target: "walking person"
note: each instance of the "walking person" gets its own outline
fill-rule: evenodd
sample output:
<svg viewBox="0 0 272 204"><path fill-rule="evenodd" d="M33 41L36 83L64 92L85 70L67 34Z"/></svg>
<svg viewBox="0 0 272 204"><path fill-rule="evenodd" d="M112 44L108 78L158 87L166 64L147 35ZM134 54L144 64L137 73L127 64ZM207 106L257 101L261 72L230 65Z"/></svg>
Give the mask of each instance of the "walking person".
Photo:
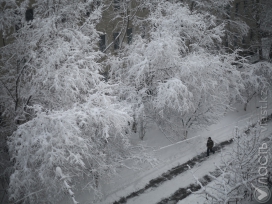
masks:
<svg viewBox="0 0 272 204"><path fill-rule="evenodd" d="M213 148L214 144L213 139L212 141L211 137L209 137L207 143L207 155L208 157L210 152L216 153L215 152L212 148Z"/></svg>

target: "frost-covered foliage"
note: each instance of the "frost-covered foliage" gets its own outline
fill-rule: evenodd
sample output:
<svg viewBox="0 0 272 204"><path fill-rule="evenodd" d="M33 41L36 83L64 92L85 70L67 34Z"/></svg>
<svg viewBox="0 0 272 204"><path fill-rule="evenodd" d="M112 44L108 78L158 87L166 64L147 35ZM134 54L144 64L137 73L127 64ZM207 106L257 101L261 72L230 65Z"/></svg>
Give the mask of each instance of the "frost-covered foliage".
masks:
<svg viewBox="0 0 272 204"><path fill-rule="evenodd" d="M262 61L257 63L249 65L243 67L242 75L244 86L245 84L245 88L242 93L242 94L244 98L244 109L246 112L248 102L255 96L261 96L263 91L269 91L269 88L272 84L272 79L271 81L272 73L272 64L268 62Z"/></svg>
<svg viewBox="0 0 272 204"><path fill-rule="evenodd" d="M0 10L1 8L0 17L0 30L2 35L3 45L4 43L5 45L7 36L13 31L14 27L18 21L19 20L18 15L15 14L18 13L18 7L15 0L0 0ZM11 115L9 110L7 110L6 105L11 103L11 102L10 98L11 94L7 86L9 85L5 84L6 81L2 79L4 78L0 78L0 92L1 96L0 101L0 138L5 134L13 129L12 125L7 128L4 131L3 126L7 127L8 123L6 119L8 119ZM2 76L5 71L2 65L0 71L0 76ZM1 55L0 55L2 59L3 54L0 50Z"/></svg>
<svg viewBox="0 0 272 204"><path fill-rule="evenodd" d="M18 6L17 5L15 0L0 0L0 6L1 10L0 15L0 29L3 33L3 37L7 37L6 36L11 30L13 26L15 26L18 21L16 21L20 18L16 18L19 16L16 16Z"/></svg>
<svg viewBox="0 0 272 204"><path fill-rule="evenodd" d="M240 73L236 68L235 63L246 63L241 60L237 61L238 54L235 52L231 54L222 54L216 49L224 34L224 24L217 24L215 16L208 13L191 13L190 9L185 5L181 3L175 3L165 2L154 5L147 20L150 26L149 39L143 39L140 37L136 37L132 45L128 47L116 57L110 60L112 73L112 78L120 81L124 84L123 97L134 104L136 115L140 106L147 116L152 117L166 134L180 136L184 134L185 138L189 129L206 127L215 122L230 108L230 104L235 98L240 97L240 91L244 88Z"/></svg>
<svg viewBox="0 0 272 204"><path fill-rule="evenodd" d="M234 132L234 143L231 151L225 153L221 153L221 164L215 164L219 171L220 175L219 178L209 174L213 181L213 182L205 187L193 173L194 178L201 187L201 188L198 192L194 192L194 194L199 194L206 198L205 203L224 204L231 202L252 201L252 195L256 187L264 185L268 185L269 171L270 173L272 167L270 162L271 158L271 136L265 137L267 136L265 132L267 124L261 123L254 125L252 125L248 128L236 128Z"/></svg>
<svg viewBox="0 0 272 204"><path fill-rule="evenodd" d="M270 31L271 33L272 25L272 3L271 1L265 0L266 1L261 1L261 5L260 3L261 9L261 28L265 31ZM271 39L271 36L270 37Z"/></svg>
<svg viewBox="0 0 272 204"><path fill-rule="evenodd" d="M66 111L61 110L55 111L44 111L37 109L36 116L31 120L19 126L17 130L9 139L9 150L15 163L14 166L15 170L10 179L10 198L17 200L22 194L27 195L40 189L43 190L37 194L34 194L28 197L26 203L36 203L38 199L42 199L41 195L52 202L56 202L61 197L61 193L67 190L62 179L59 179L56 174L56 167L61 168L65 178L73 184L75 175L77 178L84 177L89 179L88 184L91 189L96 190L97 180L114 174L118 166L122 165L122 160L131 156L128 152L130 146L125 127L130 119L125 111L121 108L113 104L108 98L104 98L103 94L98 93L91 96L88 102L83 104L79 104Z"/></svg>
<svg viewBox="0 0 272 204"><path fill-rule="evenodd" d="M257 52L260 60L267 60L269 59L271 63L272 55L272 44L271 42L272 38L271 34L272 28L272 2L268 0L258 0L254 2L252 2L251 9L252 7L252 12L250 16L249 17L256 25L255 29L253 31L256 33L254 37L254 41L252 42L251 42L253 50L253 52Z"/></svg>
<svg viewBox="0 0 272 204"><path fill-rule="evenodd" d="M237 4L232 0L195 0L197 1L192 1L191 7L190 7L192 12L197 12L195 13L206 11L208 11L212 13L217 16L217 19L224 25L225 35L224 39L227 44L227 48L229 45L236 46L237 40L241 42L243 38L247 35L249 30L249 26L243 20L241 17L241 14L234 14L234 12L239 12L233 7ZM244 4L249 4L249 2L244 2Z"/></svg>
<svg viewBox="0 0 272 204"><path fill-rule="evenodd" d="M101 17L102 3L98 6L92 6L93 2L84 0L74 1L67 0L55 1L36 0L34 6L34 19L25 20L25 12L31 2L27 0L21 2L16 11L20 21L20 28L10 36L11 43L1 48L1 92L1 103L5 117L10 116L10 122L18 127L8 139L8 147L14 170L10 177L9 192L10 201L28 203L56 203L67 191L76 204L73 192L77 181L85 177L88 182L88 187L94 191L95 196L99 195L99 181L116 173L118 167L122 166L125 159L132 158L143 161L145 157L139 157L138 154L145 153L131 146L129 140L130 109L128 105L117 100L115 92L117 85L104 83L103 76L99 74L102 67L98 62L103 55L97 48L99 33L95 28Z"/></svg>
<svg viewBox="0 0 272 204"><path fill-rule="evenodd" d="M11 171L11 162L9 161L9 157L7 143L7 136L12 134L12 132L16 129L16 125L12 121L14 117L12 108L9 106L12 101L10 98L10 93L8 88L2 78L4 70L0 61L0 185L2 189L7 189L8 187L10 171ZM16 15L18 7L15 0L0 0L0 20L1 44L6 44L6 37L12 32L14 27L18 21L18 19ZM5 193L3 190L4 194L2 198L1 197L1 202L6 202L5 197ZM0 50L0 58L2 58L2 54Z"/></svg>
<svg viewBox="0 0 272 204"><path fill-rule="evenodd" d="M74 4L68 1L61 1L58 5L53 2L36 1L34 8L35 18L27 22L24 15L29 2L24 0L20 6L21 20L20 24L21 28L10 37L14 41L1 49L2 60L4 65L2 70L7 74L2 80L9 89L9 93L12 97L16 112L21 103L29 104L33 101L38 101L49 108L71 108L67 106L79 101L84 102L88 96L87 92L95 85L99 83L101 77L98 73L100 68L98 64L94 62L99 58L101 54L94 50L98 39L98 33L95 29L96 22L101 16L100 9L95 10L89 18L86 15L90 3L82 3Z"/></svg>

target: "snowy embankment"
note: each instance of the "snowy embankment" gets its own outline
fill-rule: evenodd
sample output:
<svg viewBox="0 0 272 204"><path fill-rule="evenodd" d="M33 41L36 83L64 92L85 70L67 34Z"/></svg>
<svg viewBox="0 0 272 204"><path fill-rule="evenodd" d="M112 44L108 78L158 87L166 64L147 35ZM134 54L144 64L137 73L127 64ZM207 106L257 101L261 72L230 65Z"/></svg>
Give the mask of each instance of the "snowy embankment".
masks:
<svg viewBox="0 0 272 204"><path fill-rule="evenodd" d="M141 166L141 170L137 171L133 171L128 169L121 169L118 176L112 179L111 183L102 184L102 188L104 195L99 204L109 204L138 190L146 186L149 181L159 176L170 169L178 165L186 162L201 153L206 151L206 141L209 136L214 140L216 144L232 138L232 132L234 127L237 126L241 127L246 125L248 120L255 121L259 118L261 113L259 99L255 98L250 103L247 112L243 111L243 105L238 104L235 110L226 114L217 124L210 126L208 130L204 130L192 132L189 135L190 140L176 144L169 144L169 142L158 129L154 128L149 130L144 139L147 144L155 148L154 152L159 161L158 165L154 167L146 164ZM137 203L150 204L158 202L164 198L168 197L181 187L185 187L194 182L194 181L189 171L182 174L169 181L164 182L162 185L128 201L127 203ZM209 172L215 169L213 162L217 161L218 163L220 157L219 154L214 154L204 163L194 168L197 176L201 177L205 175ZM77 200L82 204L88 204L92 203L92 195L87 191L80 191L76 193ZM141 143L135 134L135 138L132 138L134 143ZM268 115L272 113L271 109L269 107L271 107L271 101L268 105ZM60 204L67 204L71 203L68 198Z"/></svg>

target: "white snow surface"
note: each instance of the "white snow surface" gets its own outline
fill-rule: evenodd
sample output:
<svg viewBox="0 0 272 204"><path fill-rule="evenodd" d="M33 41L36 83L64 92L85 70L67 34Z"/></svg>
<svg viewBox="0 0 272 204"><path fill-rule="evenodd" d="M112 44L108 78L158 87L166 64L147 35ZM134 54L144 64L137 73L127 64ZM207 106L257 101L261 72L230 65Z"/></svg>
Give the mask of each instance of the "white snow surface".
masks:
<svg viewBox="0 0 272 204"><path fill-rule="evenodd" d="M269 103L260 103L261 99L259 98L253 98L249 104L247 111L243 111L243 104L237 104L234 111L227 113L217 124L211 125L208 129L194 132L190 131L188 136L189 140L180 142L172 145L159 130L159 129L154 126L147 131L144 141L139 141L138 136L134 135L132 139L133 143L144 143L154 148L153 152L158 160L158 163L155 167L148 164L144 164L140 166L140 170L132 170L125 168L120 169L119 176L112 178L110 182L101 184L101 187L104 194L102 199L96 203L101 204L111 204L116 201L125 196L144 187L150 180L155 178L166 172L177 165L182 164L193 158L195 156L206 151L206 141L209 136L214 140L215 144L231 139L233 130L235 126L244 127L249 120L256 121L261 117L261 106L267 106L268 115L272 113L272 102L270 97L269 99ZM181 187L185 187L195 182L190 172L187 171L170 180L165 182L156 188L150 189L142 194L127 201L128 204L155 204L164 198L168 197ZM216 155L211 154L209 158L205 161L196 165L192 169L197 177L201 178L208 173L215 170L214 162L216 163L220 163L220 155L217 151ZM89 191L80 189L75 192L75 198L82 204L90 204L95 202L92 199L92 195ZM177 204L199 203L200 204L204 202L203 198L197 195L190 195ZM66 198L59 204L72 204L72 200L70 198ZM271 125L268 125L268 130L265 134L271 134L272 130ZM231 146L226 146L222 151L227 151ZM88 181L82 181L81 183L82 187Z"/></svg>

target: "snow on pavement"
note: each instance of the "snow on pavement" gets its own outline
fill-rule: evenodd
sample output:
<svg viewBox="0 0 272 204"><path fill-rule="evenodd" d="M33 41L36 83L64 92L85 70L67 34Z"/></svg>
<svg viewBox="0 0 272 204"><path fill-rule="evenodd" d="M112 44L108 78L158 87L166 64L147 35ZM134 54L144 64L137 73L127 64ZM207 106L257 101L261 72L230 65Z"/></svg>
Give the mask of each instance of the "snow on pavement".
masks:
<svg viewBox="0 0 272 204"><path fill-rule="evenodd" d="M189 138L196 137L188 141L172 145L169 142L157 128L153 128L148 131L144 139L143 143L156 148L155 155L160 162L156 167L144 163L139 171L134 171L124 168L119 170L119 176L113 177L110 183L102 183L101 186L103 193L103 198L98 204L111 204L122 197L126 196L135 191L144 187L150 180L155 178L166 172L170 169L178 165L186 162L190 159L202 152L206 151L206 140L210 135L216 144L231 138L233 129L236 126L242 127L246 124L249 118L254 118L256 121L260 116L260 109L255 107L260 107L259 99L255 98L249 103L247 112L243 111L243 105L239 104L234 111L227 113L225 117L221 119L218 123L211 126L206 130L196 131L191 131L188 136ZM92 194L88 191L79 189L75 195L78 201L82 204L87 204L94 203L92 200ZM180 180L175 181L172 185L181 187L190 180L192 181L192 177L187 173L185 177L176 177ZM170 194L170 189L171 183L166 182L163 190L161 189L157 191L161 198ZM63 200L60 204L68 204L72 203L68 198ZM136 134L133 139L135 143L142 143L142 141L138 141L138 137ZM210 164L207 168L214 168L213 164L209 163L210 159L206 162ZM140 204L152 204L141 200ZM171 145L170 147L159 150L162 147L168 146L166 145ZM137 203L135 197L135 202L133 199L129 202ZM272 107L272 103L270 102L267 107ZM267 114L271 114L271 109L269 109ZM206 168L206 165L200 168ZM159 198L155 197L154 201Z"/></svg>
<svg viewBox="0 0 272 204"><path fill-rule="evenodd" d="M194 180L190 171L186 171L173 179L166 182L159 186L155 189L149 192L143 194L139 196L134 199L128 200L127 204L155 204L159 202L164 198L166 198L170 196L177 190L182 187L184 188L188 186L192 183L194 182ZM215 167L214 163L220 163L221 159L220 153L218 152L217 151L215 155L211 154L208 159L192 168L192 170L198 178L201 178L210 172L211 172L215 171L216 167ZM225 147L223 151L230 150L230 145Z"/></svg>
<svg viewBox="0 0 272 204"><path fill-rule="evenodd" d="M155 168L151 168L144 172L145 171L136 172L133 177L128 178L125 182L124 179L119 180L121 186L121 182L123 182L123 188L114 192L114 194L106 197L107 198L100 203L103 204L108 204L120 199L122 197L127 195L132 192L144 187L148 182L148 181L157 177L168 170L180 164L184 163L195 156L201 153L206 151L206 140L210 135L215 142L215 144L232 138L233 135L232 132L235 126L241 127L246 126L248 120L255 121L260 118L260 109L255 107L260 107L260 105L257 98L248 105L248 112L243 111L243 105L238 105L236 111L230 112L218 123L211 126L208 130L204 130L192 132L189 137L199 136L187 142L182 142L179 144L175 144L168 148L156 151L156 157L159 158L161 163ZM271 114L272 110L270 108L267 114ZM155 137L151 137L153 140L153 144L156 144L154 140ZM269 107L272 107L272 103L270 101ZM127 181L132 182L124 185ZM157 130L153 130L150 133L151 135L153 131L155 132ZM150 143L150 140L146 141ZM143 202L138 202L144 204ZM123 179L123 173L122 176Z"/></svg>
<svg viewBox="0 0 272 204"><path fill-rule="evenodd" d="M177 203L180 204L189 204L187 203L201 204L205 203L206 197L201 196L196 194L190 194L189 196L182 200ZM270 126L269 124L267 131L263 134L265 134L265 137L271 137L272 133L272 127L271 123L272 123L271 121L269 122ZM220 159L220 154L215 156L216 163L218 163L219 165ZM202 168L200 169L206 171L206 169L204 166L208 165L206 161L203 165L204 168ZM199 175L198 176L197 171L195 175L199 178L203 177L201 176L203 175ZM231 145L227 147L225 151L226 151L234 144L231 144ZM193 181L192 178L193 178L191 174L191 181ZM188 179L186 176L184 179ZM213 184L212 183L208 184L209 185ZM252 203L257 203L253 201ZM208 173L207 171L206 174ZM142 202L145 203L147 202ZM270 203L272 204L272 202Z"/></svg>

